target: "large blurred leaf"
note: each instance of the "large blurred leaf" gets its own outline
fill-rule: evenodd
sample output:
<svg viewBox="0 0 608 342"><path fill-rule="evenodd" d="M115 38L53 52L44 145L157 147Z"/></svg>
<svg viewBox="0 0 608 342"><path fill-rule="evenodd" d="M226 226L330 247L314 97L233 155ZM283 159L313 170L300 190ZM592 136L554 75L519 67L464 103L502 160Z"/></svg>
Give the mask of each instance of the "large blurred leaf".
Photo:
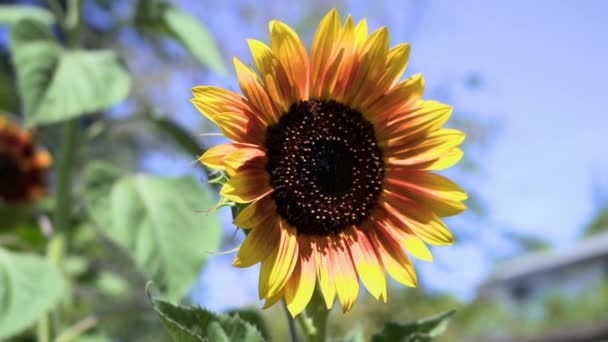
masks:
<svg viewBox="0 0 608 342"><path fill-rule="evenodd" d="M10 38L13 64L16 70L18 87L22 96L23 110L28 125L49 124L73 118L108 108L122 101L128 96L130 88L130 77L113 52L108 50L96 51L64 50L54 38L48 26L35 20L26 19L18 22L11 32Z"/></svg>
<svg viewBox="0 0 608 342"><path fill-rule="evenodd" d="M456 311L452 310L434 317L417 321L409 324L387 323L379 334L375 334L372 338L372 342L392 342L396 341L409 342L423 342L430 341L444 332L447 327L450 316Z"/></svg>
<svg viewBox="0 0 608 342"><path fill-rule="evenodd" d="M153 298L154 307L164 325L174 342L195 342L206 341L229 342L253 342L264 341L264 339L256 328L252 325L241 319L237 316L231 316L214 313L204 309L191 307L177 306L165 301L159 299Z"/></svg>
<svg viewBox="0 0 608 342"><path fill-rule="evenodd" d="M30 19L44 24L49 25L54 22L54 18L52 14L48 11L40 7L33 6L13 5L0 5L0 25L5 25L12 26L21 20L26 19Z"/></svg>
<svg viewBox="0 0 608 342"><path fill-rule="evenodd" d="M39 317L56 305L66 291L66 287L59 271L45 259L35 255L14 253L4 249L0 248L0 340L8 337L17 333L33 324Z"/></svg>
<svg viewBox="0 0 608 342"><path fill-rule="evenodd" d="M180 41L201 63L205 64L212 70L225 75L227 71L223 62L217 46L212 36L202 24L194 17L175 7L171 7L166 10L163 18L170 31L176 39Z"/></svg>
<svg viewBox="0 0 608 342"><path fill-rule="evenodd" d="M155 114L151 114L146 117L152 123L163 133L169 137L185 152L191 155L195 159L197 158L205 152L198 142L194 139L190 133L173 121L165 117Z"/></svg>
<svg viewBox="0 0 608 342"><path fill-rule="evenodd" d="M136 23L139 28L151 32L168 34L178 41L201 63L207 66L212 70L223 75L228 73L217 45L211 34L198 19L176 7L164 0L139 0L137 7Z"/></svg>
<svg viewBox="0 0 608 342"><path fill-rule="evenodd" d="M189 177L171 179L140 174L132 175L124 175L111 165L96 162L85 171L86 192L85 197L91 216L101 228L104 233L131 254L140 270L147 276L155 280L171 299L178 299L185 295L198 275L210 252L218 249L221 238L221 228L217 215L201 213L201 210L213 207L214 202L206 187Z"/></svg>

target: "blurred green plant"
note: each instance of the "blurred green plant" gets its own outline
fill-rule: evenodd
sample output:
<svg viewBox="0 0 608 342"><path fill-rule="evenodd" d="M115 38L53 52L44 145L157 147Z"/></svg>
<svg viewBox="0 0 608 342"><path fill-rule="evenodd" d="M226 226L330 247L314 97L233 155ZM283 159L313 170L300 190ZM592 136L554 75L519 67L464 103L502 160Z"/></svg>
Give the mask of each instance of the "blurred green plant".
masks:
<svg viewBox="0 0 608 342"><path fill-rule="evenodd" d="M149 142L151 127L155 138L162 134L164 144L186 155L199 155L205 150L182 128L167 117L134 114L124 118L112 119L104 113L131 98L133 81L119 51L90 43L92 29L82 15L84 2L80 0L48 0L47 7L24 5L0 5L0 24L10 29L9 54L0 57L0 114L26 123L54 153L55 164L53 197L27 206L0 202L0 339L27 340L35 336L38 341L109 341L111 336L135 340L148 340L162 332L151 305L143 295L143 284L149 279L155 280L164 295L176 301L183 299L198 276L208 256L220 247L222 230L216 213L200 213L212 207L214 200L209 188L192 177L169 178L133 172L137 161L121 152L136 149L135 142ZM152 35L173 37L213 72L226 73L219 49L202 24L173 5L162 3L161 22L150 26ZM115 139L115 133L137 122L137 128L124 135L125 139ZM129 25L135 28L145 13L135 11ZM139 8L154 1L140 0L132 8ZM144 327L144 332L132 330L132 325ZM120 152L111 151L114 142ZM134 265L139 273L131 272Z"/></svg>

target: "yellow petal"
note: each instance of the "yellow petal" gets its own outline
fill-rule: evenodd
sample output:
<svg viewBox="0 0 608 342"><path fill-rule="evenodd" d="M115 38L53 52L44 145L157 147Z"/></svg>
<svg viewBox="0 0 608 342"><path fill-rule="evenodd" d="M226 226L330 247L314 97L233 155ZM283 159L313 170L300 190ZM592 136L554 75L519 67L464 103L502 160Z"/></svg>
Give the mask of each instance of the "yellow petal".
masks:
<svg viewBox="0 0 608 342"><path fill-rule="evenodd" d="M259 147L254 145L251 145L247 147L243 146L237 150L225 156L224 160L224 164L226 168L227 172L230 176L234 175L238 169L245 167L256 167L263 168L266 166L267 162L266 152Z"/></svg>
<svg viewBox="0 0 608 342"><path fill-rule="evenodd" d="M406 251L418 259L425 261L432 262L433 258L432 254L426 245L421 239L413 235L405 234L402 238L402 242L404 245Z"/></svg>
<svg viewBox="0 0 608 342"><path fill-rule="evenodd" d="M386 59L386 65L375 72L380 74L379 79L367 85L368 89L363 89L364 94L370 94L363 98L359 106L363 108L367 108L371 104L384 96L386 91L397 83L405 71L409 57L410 47L406 42L398 45L389 51L388 50L388 55L382 55L380 58ZM380 60L377 60L375 66L380 65Z"/></svg>
<svg viewBox="0 0 608 342"><path fill-rule="evenodd" d="M277 215L275 201L269 194L253 202L239 212L237 216L234 220L235 225L240 228L247 229L255 227L259 225L269 217Z"/></svg>
<svg viewBox="0 0 608 342"><path fill-rule="evenodd" d="M296 97L291 91L290 81L285 70L270 48L263 42L249 38L248 42L253 58L260 73L266 89L269 95L277 107L278 110L281 114L287 112L291 104L295 101ZM273 118L276 122L279 118Z"/></svg>
<svg viewBox="0 0 608 342"><path fill-rule="evenodd" d="M368 38L368 24L366 19L362 19L355 27L355 44L357 47L361 47L365 43Z"/></svg>
<svg viewBox="0 0 608 342"><path fill-rule="evenodd" d="M406 138L407 133L400 139L392 140L387 144L391 146L388 150L388 164L402 166L412 169L436 169L441 166L452 165L456 162L461 155L452 153L465 139L465 134L455 129L439 129L428 134L429 135L417 134L421 137L413 141ZM424 129L419 126L410 131L420 131ZM428 120L425 127L433 123ZM412 135L417 133L408 133Z"/></svg>
<svg viewBox="0 0 608 342"><path fill-rule="evenodd" d="M316 273L316 268L314 256L310 247L310 241L307 240L300 243L300 257L299 262L291 278L288 282L285 288L285 296L288 310L293 317L294 317L303 311L310 301L315 287ZM302 252L308 248L308 252Z"/></svg>
<svg viewBox="0 0 608 342"><path fill-rule="evenodd" d="M386 69L382 79L381 83L387 82L389 85L393 85L401 78L405 71L408 63L410 52L410 45L407 43L403 43L396 46L389 51L386 64Z"/></svg>
<svg viewBox="0 0 608 342"><path fill-rule="evenodd" d="M197 86L192 89L193 97L192 102L199 111L212 121L215 122L214 117L225 112L231 112L242 113L246 116L253 116L253 112L246 100L239 95L223 88L208 86Z"/></svg>
<svg viewBox="0 0 608 342"><path fill-rule="evenodd" d="M271 47L272 51L286 71L292 87L292 93L296 94L296 100L301 100L309 98L310 69L308 55L306 49L296 32L287 25L277 20L274 20L269 23L269 27L271 34Z"/></svg>
<svg viewBox="0 0 608 342"><path fill-rule="evenodd" d="M249 203L271 192L272 190L268 173L264 169L248 168L246 169L240 170L225 183L220 192L221 196L237 203Z"/></svg>
<svg viewBox="0 0 608 342"><path fill-rule="evenodd" d="M319 281L319 285L325 301L328 310L332 308L335 298L336 292L336 288L334 276L332 275L333 267L331 260L332 248L327 238L319 237L316 242L316 249L314 250L315 256L315 261L317 268L317 277Z"/></svg>
<svg viewBox="0 0 608 342"><path fill-rule="evenodd" d="M283 289L290 277L297 263L298 257L298 246L296 233L294 229L287 226L285 223L281 222L279 244L276 253L271 254L267 259L262 262L262 266L260 272L260 285L259 289L261 298L268 298L273 296Z"/></svg>
<svg viewBox="0 0 608 342"><path fill-rule="evenodd" d="M261 83L256 74L248 67L237 58L233 59L237 76L242 92L258 111L254 114L263 122L267 125L274 123L279 118L280 114L263 85Z"/></svg>
<svg viewBox="0 0 608 342"><path fill-rule="evenodd" d="M325 74L332 56L336 53L336 47L338 43L338 39L341 34L341 25L339 15L336 9L333 9L322 19L317 30L312 43L311 59L312 63L311 80L312 84L311 89L311 96L319 96L325 88L325 84L322 79Z"/></svg>
<svg viewBox="0 0 608 342"><path fill-rule="evenodd" d="M269 308L278 302L284 295L284 289L274 295L266 299L266 300L263 306L263 309L267 309Z"/></svg>
<svg viewBox="0 0 608 342"><path fill-rule="evenodd" d="M279 219L275 216L265 218L267 219L251 230L240 247L237 255L233 263L234 266L239 267L249 267L264 260L274 251L274 247L279 243L280 233Z"/></svg>

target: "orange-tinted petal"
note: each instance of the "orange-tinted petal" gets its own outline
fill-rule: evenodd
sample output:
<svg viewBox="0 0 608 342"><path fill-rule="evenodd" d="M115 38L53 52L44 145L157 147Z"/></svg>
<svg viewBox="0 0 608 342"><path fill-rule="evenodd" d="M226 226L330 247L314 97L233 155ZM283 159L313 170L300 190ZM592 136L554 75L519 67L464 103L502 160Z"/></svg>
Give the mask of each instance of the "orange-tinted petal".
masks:
<svg viewBox="0 0 608 342"><path fill-rule="evenodd" d="M386 121L387 118L391 118L399 113L409 111L422 97L424 90L424 80L421 74L417 74L394 86L387 91L385 96L380 97L376 101L369 105L360 109L373 124L379 121Z"/></svg>
<svg viewBox="0 0 608 342"><path fill-rule="evenodd" d="M449 118L452 112L452 107L435 101L419 101L417 104L405 112L386 117L384 122L376 123L375 125L380 145L388 149L396 148L413 144L416 140L426 136L431 132L439 129Z"/></svg>
<svg viewBox="0 0 608 342"><path fill-rule="evenodd" d="M380 206L375 210L374 215L376 222L376 229L381 229L391 235L403 245L408 253L417 258L429 262L433 260L432 254L422 239L417 236L414 231L407 226L405 226L403 221L396 215L392 212L388 212L385 207ZM390 194L385 194L385 198Z"/></svg>
<svg viewBox="0 0 608 342"><path fill-rule="evenodd" d="M381 229L367 230L366 232L371 242L379 252L383 263L390 276L400 283L407 286L416 287L417 285L417 279L415 271L409 259L402 249L397 240L396 240Z"/></svg>
<svg viewBox="0 0 608 342"><path fill-rule="evenodd" d="M453 236L439 217L432 211L408 198L392 194L389 196L384 196L385 202L381 204L387 212L404 223L400 226L409 231L414 233L428 243L434 245L445 245L453 243Z"/></svg>
<svg viewBox="0 0 608 342"><path fill-rule="evenodd" d="M392 168L387 170L387 177L385 183L385 187L386 191L410 198L414 201L421 204L437 213L440 216L449 216L457 214L466 209L466 205L462 203L468 197L465 191L452 181L442 176L427 172L413 171L402 169L394 169Z"/></svg>
<svg viewBox="0 0 608 342"><path fill-rule="evenodd" d="M348 249L344 242L344 238L342 235L334 237L334 242L332 245L333 250L331 254L332 271L331 276L335 277L336 291L342 306L343 312L348 312L355 303L359 293L359 281L357 273Z"/></svg>
<svg viewBox="0 0 608 342"><path fill-rule="evenodd" d="M245 115L241 113L231 112L225 112L214 117L215 122L225 136L233 142L254 144L262 146L264 142L266 129L265 125L256 117Z"/></svg>
<svg viewBox="0 0 608 342"><path fill-rule="evenodd" d="M348 246L353 262L356 267L357 272L363 283L371 294L377 299L386 299L387 295L387 291L386 278L384 272L383 266L376 250L369 240L365 233L358 228L353 227L347 231L346 243Z"/></svg>

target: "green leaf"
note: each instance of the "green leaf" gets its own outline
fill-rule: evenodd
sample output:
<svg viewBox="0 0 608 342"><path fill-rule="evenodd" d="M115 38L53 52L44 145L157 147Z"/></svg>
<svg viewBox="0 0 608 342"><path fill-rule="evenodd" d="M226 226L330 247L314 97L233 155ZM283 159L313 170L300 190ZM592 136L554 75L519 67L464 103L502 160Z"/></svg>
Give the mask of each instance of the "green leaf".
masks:
<svg viewBox="0 0 608 342"><path fill-rule="evenodd" d="M241 319L237 315L231 316L211 312L202 308L187 307L174 305L168 302L156 298L152 298L154 307L169 334L175 342L221 341L250 342L264 341L264 339L257 329L252 325Z"/></svg>
<svg viewBox="0 0 608 342"><path fill-rule="evenodd" d="M202 23L196 18L174 6L165 0L139 0L137 7L137 12L135 20L137 27L144 32L169 35L178 41L202 64L206 65L212 70L223 75L227 75L227 70L218 47L212 36Z"/></svg>
<svg viewBox="0 0 608 342"><path fill-rule="evenodd" d="M50 262L36 255L15 253L0 248L0 341L29 327L42 315L54 307L65 293L67 289L64 281L60 273Z"/></svg>
<svg viewBox="0 0 608 342"><path fill-rule="evenodd" d="M28 19L33 20L48 25L52 24L55 20L52 13L43 8L34 6L12 5L0 5L0 25L4 25L13 26L21 20Z"/></svg>
<svg viewBox="0 0 608 342"><path fill-rule="evenodd" d="M205 152L198 142L194 139L190 133L168 118L153 114L152 114L147 117L160 131L169 137L185 152L189 154L194 158L197 158Z"/></svg>
<svg viewBox="0 0 608 342"><path fill-rule="evenodd" d="M130 94L130 77L114 53L109 50L92 51L76 50L64 50L54 38L48 26L36 21L26 19L18 22L12 31L10 39L13 63L16 71L19 91L22 95L23 111L28 125L51 124L106 109L122 101Z"/></svg>
<svg viewBox="0 0 608 342"><path fill-rule="evenodd" d="M119 297L127 295L129 292L130 287L128 281L118 274L108 271L102 271L95 277L94 283L99 292L107 296L114 297Z"/></svg>
<svg viewBox="0 0 608 342"><path fill-rule="evenodd" d="M10 55L6 53L0 53L0 110L7 112L14 113L18 113L18 101L17 92L13 83L12 76L12 67L10 61Z"/></svg>
<svg viewBox="0 0 608 342"><path fill-rule="evenodd" d="M210 69L223 75L227 75L227 71L218 48L212 36L207 30L196 18L181 10L175 7L169 7L165 12L163 18L165 23L174 37L184 45L197 59L201 63L207 65Z"/></svg>
<svg viewBox="0 0 608 342"><path fill-rule="evenodd" d="M350 332L346 337L342 337L332 338L328 339L328 342L364 342L365 340L364 332L361 326L359 325L350 331Z"/></svg>
<svg viewBox="0 0 608 342"><path fill-rule="evenodd" d="M450 318L456 311L452 310L437 316L406 324L400 324L391 322L386 324L381 332L373 336L372 342L391 342L395 341L412 342L423 342L430 341L443 333L446 329Z"/></svg>
<svg viewBox="0 0 608 342"><path fill-rule="evenodd" d="M210 252L214 251L220 246L222 230L216 213L207 214L199 211L213 207L214 201L204 185L190 177L166 178L140 174L119 176L123 173L110 165L95 163L85 171L85 198L91 216L105 234L131 254L140 270L158 284L170 299L178 299L184 296L196 279Z"/></svg>
<svg viewBox="0 0 608 342"><path fill-rule="evenodd" d="M226 313L231 316L237 315L243 320L251 324L256 327L263 337L268 340L270 337L270 331L262 314L260 310L256 308L240 308L236 309L230 310Z"/></svg>

